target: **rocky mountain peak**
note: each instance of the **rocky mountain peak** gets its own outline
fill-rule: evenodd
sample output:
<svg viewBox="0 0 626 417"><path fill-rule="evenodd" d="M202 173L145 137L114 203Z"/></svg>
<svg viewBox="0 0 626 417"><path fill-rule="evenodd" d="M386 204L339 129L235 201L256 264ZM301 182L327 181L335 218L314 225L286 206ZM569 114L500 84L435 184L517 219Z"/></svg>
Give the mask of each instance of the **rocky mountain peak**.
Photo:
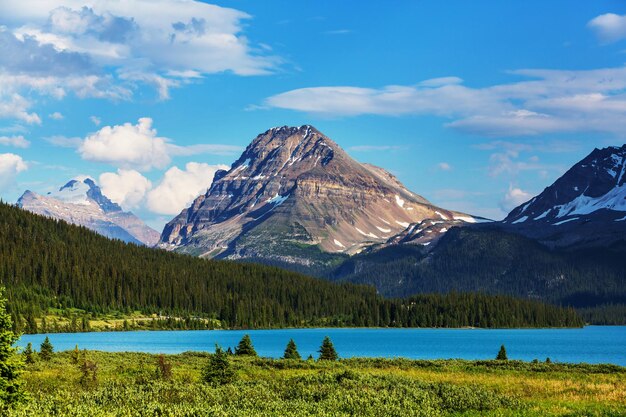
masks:
<svg viewBox="0 0 626 417"><path fill-rule="evenodd" d="M313 247L324 252L356 253L366 246L384 242L410 225L428 218L440 218L437 212L452 218L454 213L434 206L422 197L409 191L392 175L380 168L360 163L351 158L338 144L310 125L297 127L275 127L257 136L228 171L217 172L209 190L166 226L161 237L162 247L210 256L239 257L258 257L262 251L273 256L289 257L287 248Z"/></svg>
<svg viewBox="0 0 626 417"><path fill-rule="evenodd" d="M626 145L618 147L614 146L601 149L595 149L586 157L576 164L539 195L516 208L507 216L503 223L529 236L544 239L550 239L551 243L557 246L574 244L601 238L611 240L609 234L619 235L626 224Z"/></svg>
<svg viewBox="0 0 626 417"><path fill-rule="evenodd" d="M246 149L238 160L230 167L240 173L243 178L266 176L278 176L292 172L304 172L318 167L324 167L333 160L336 154L343 152L339 146L310 125L305 125L298 127L289 127L285 126L272 128L256 137Z"/></svg>

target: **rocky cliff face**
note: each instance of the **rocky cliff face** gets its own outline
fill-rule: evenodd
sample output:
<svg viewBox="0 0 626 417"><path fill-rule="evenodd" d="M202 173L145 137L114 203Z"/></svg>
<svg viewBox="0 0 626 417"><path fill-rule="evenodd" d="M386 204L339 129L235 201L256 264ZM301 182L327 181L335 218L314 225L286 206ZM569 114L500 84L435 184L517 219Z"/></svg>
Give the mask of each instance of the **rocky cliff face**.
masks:
<svg viewBox="0 0 626 417"><path fill-rule="evenodd" d="M460 222L474 222L471 216L435 207L424 198L406 189L394 176L380 168L356 162L334 142L311 126L273 128L257 136L228 171L218 171L208 192L198 197L191 206L166 225L161 237L161 247L212 257L216 256L232 258L271 258L285 262L310 263L310 251L305 255L301 252L312 248L321 253L337 253L354 254L369 246L386 242L414 224L429 219L456 219Z"/></svg>
<svg viewBox="0 0 626 417"><path fill-rule="evenodd" d="M84 226L107 237L119 239L128 242L152 246L157 243L159 236L158 232L145 225L140 219L130 212L124 212L120 206L114 203L102 194L101 190L91 178L71 180L57 191L46 195L40 195L31 191L26 191L17 202L18 206L34 213L62 220L70 223Z"/></svg>
<svg viewBox="0 0 626 417"><path fill-rule="evenodd" d="M596 149L584 159L575 165L553 184L548 187L539 195L513 210L502 223L506 228L536 239L551 247L584 246L605 246L624 239L626 232L626 145L619 147L610 147L603 149Z"/></svg>

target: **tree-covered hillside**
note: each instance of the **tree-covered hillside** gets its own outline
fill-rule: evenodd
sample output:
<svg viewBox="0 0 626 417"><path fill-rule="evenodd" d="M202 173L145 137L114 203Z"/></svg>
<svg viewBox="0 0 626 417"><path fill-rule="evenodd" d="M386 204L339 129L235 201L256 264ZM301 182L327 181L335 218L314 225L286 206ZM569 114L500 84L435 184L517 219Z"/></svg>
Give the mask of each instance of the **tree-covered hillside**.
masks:
<svg viewBox="0 0 626 417"><path fill-rule="evenodd" d="M215 318L224 327L266 327L319 325L338 326L479 326L490 327L545 326L578 326L582 322L573 311L526 300L478 295L427 296L414 299L382 299L374 288L346 283L336 284L268 266L201 259L138 246L104 238L86 229L35 215L6 204L0 204L0 280L7 288L10 310L16 323L23 324L25 329L37 330L33 318L39 317L51 310L60 311L79 308L95 315L111 311L139 311L182 317Z"/></svg>
<svg viewBox="0 0 626 417"><path fill-rule="evenodd" d="M494 294L504 294L542 300L555 304L576 307L591 323L626 324L626 250L620 246L572 251L551 250L528 238L491 227L451 228L432 251L425 247L409 245L389 247L380 251L356 256L343 263L340 267L329 274L336 280L373 285L385 296L402 297L418 293L445 293L451 291L477 291Z"/></svg>

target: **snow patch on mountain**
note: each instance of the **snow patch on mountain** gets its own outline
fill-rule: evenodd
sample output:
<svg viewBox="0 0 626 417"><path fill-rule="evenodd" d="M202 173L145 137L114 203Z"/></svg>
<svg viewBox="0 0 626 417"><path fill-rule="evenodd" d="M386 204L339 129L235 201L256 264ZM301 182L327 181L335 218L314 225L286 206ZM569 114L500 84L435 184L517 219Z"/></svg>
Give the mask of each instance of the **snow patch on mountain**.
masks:
<svg viewBox="0 0 626 417"><path fill-rule="evenodd" d="M267 203L270 203L276 205L274 206L278 206L280 205L289 198L289 194L284 196L280 195L277 192L275 195L267 200Z"/></svg>
<svg viewBox="0 0 626 417"><path fill-rule="evenodd" d="M578 217L574 217L576 218L567 219L553 224L553 226L557 226L574 221L579 219Z"/></svg>
<svg viewBox="0 0 626 417"><path fill-rule="evenodd" d="M559 218L571 215L586 215L602 209L607 209L617 211L626 211L626 185L622 185L620 186L616 186L607 193L599 197L590 197L582 194L570 202L566 204L554 207L559 211L556 217Z"/></svg>
<svg viewBox="0 0 626 417"><path fill-rule="evenodd" d="M517 220L511 223L513 224L517 224L525 222L527 219L528 221L528 216L523 216Z"/></svg>

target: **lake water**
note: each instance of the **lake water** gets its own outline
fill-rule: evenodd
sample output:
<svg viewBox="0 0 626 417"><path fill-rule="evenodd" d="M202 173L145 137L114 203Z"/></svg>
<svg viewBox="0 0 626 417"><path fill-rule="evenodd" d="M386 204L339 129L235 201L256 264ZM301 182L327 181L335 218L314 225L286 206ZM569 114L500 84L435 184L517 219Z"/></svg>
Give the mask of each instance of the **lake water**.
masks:
<svg viewBox="0 0 626 417"><path fill-rule="evenodd" d="M80 349L108 351L135 351L155 353L178 353L186 351L214 351L216 342L224 348L235 347L244 334L249 334L259 355L277 358L281 356L289 339L294 339L302 356L306 358L310 353L315 357L324 336L330 336L340 357L401 357L417 359L461 358L466 359L494 359L501 344L505 345L510 359L531 360L536 358L543 361L547 357L559 362L609 363L626 366L626 326L589 326L581 329L397 329L351 328L297 329L265 330L146 331L64 334L49 334L51 342L57 351L73 349L77 343ZM23 347L30 341L37 350L46 335L23 335L18 344Z"/></svg>

